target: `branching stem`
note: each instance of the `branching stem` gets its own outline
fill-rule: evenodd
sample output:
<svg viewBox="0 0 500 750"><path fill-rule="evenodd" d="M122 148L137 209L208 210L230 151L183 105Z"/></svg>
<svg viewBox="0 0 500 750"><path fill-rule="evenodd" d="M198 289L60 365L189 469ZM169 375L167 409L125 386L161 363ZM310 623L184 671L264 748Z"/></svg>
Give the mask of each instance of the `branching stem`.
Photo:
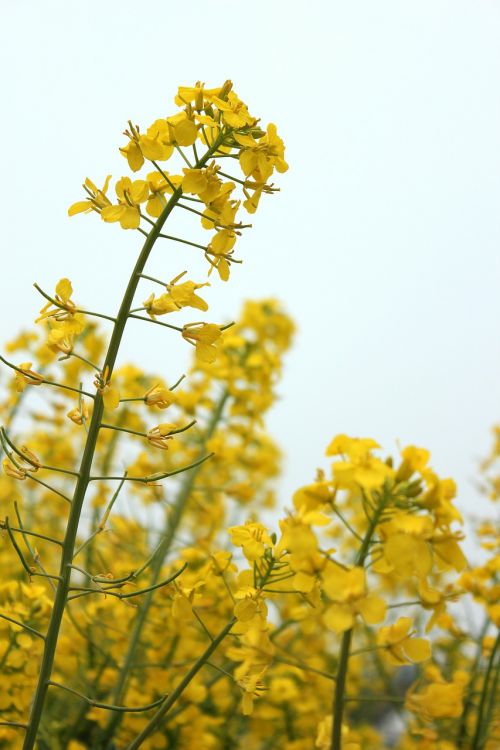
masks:
<svg viewBox="0 0 500 750"><path fill-rule="evenodd" d="M34 750L52 672L59 634L70 587L71 575L71 567L82 509L91 477L91 471L104 410L102 395L98 390L95 395L95 402L86 440L67 524L60 562L60 578L57 588L47 632L38 681L33 700L27 729L22 750ZM146 238L127 285L113 328L103 368L111 378L124 332L134 300L139 281L157 239L165 223L182 196L182 188L178 187L172 194L167 204ZM207 151L196 166L201 169L224 140L225 134L220 136Z"/></svg>

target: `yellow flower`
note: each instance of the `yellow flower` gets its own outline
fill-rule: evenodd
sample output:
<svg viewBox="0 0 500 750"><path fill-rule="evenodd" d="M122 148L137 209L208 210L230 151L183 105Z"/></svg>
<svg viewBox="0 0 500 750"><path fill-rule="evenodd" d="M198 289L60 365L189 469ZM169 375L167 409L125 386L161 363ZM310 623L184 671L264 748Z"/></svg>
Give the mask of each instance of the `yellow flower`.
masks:
<svg viewBox="0 0 500 750"><path fill-rule="evenodd" d="M204 192L207 188L208 184L207 173L207 169L187 169L183 169L184 177L181 184L183 192L197 195Z"/></svg>
<svg viewBox="0 0 500 750"><path fill-rule="evenodd" d="M426 660L431 657L431 651L429 642L425 639L421 638L411 638L412 634L411 630L413 623L412 617L401 617L392 625L380 628L377 633L377 644L383 648L388 658L391 663L398 666L411 663L418 663Z"/></svg>
<svg viewBox="0 0 500 750"><path fill-rule="evenodd" d="M147 437L148 441L155 447L165 450L169 447L168 443L173 437L171 433L176 429L176 425L169 423L162 423L148 430Z"/></svg>
<svg viewBox="0 0 500 750"><path fill-rule="evenodd" d="M332 563L323 571L323 588L331 602L327 607L322 618L328 627L336 632L343 632L353 627L356 615L360 614L365 622L369 625L380 623L385 618L386 608L385 601L376 595L367 594L365 572L363 568L357 567L346 570Z"/></svg>
<svg viewBox="0 0 500 750"><path fill-rule="evenodd" d="M404 481L410 478L413 473L417 472L421 474L425 469L430 459L430 452L425 449L416 447L411 445L404 448L402 452L403 461L400 466L397 472L396 481Z"/></svg>
<svg viewBox="0 0 500 750"><path fill-rule="evenodd" d="M253 619L258 612L259 608L257 600L251 596L247 596L236 603L233 610L235 618L242 622L247 622Z"/></svg>
<svg viewBox="0 0 500 750"><path fill-rule="evenodd" d="M119 407L120 401L120 394L117 388L112 384L108 377L109 370L107 365L103 373L96 376L94 383L99 393L101 394L105 408L109 410L115 410Z"/></svg>
<svg viewBox="0 0 500 750"><path fill-rule="evenodd" d="M62 330L54 328L49 333L47 345L50 350L56 353L61 352L66 355L70 355L73 350L74 342L74 336L69 336Z"/></svg>
<svg viewBox="0 0 500 750"><path fill-rule="evenodd" d="M319 750L330 750L332 741L333 719L333 715L328 715L319 723L315 746ZM345 723L341 725L342 750L361 750L362 747L359 734L350 730Z"/></svg>
<svg viewBox="0 0 500 750"><path fill-rule="evenodd" d="M174 101L179 106L193 103L196 109L200 110L204 108L205 104L212 102L214 97L220 97L223 89L230 89L232 85L230 81L226 81L222 87L206 89L203 83L197 82L194 87L179 86L177 94Z"/></svg>
<svg viewBox="0 0 500 750"><path fill-rule="evenodd" d="M216 344L221 336L221 332L220 327L214 324L198 323L190 323L184 325L182 333L183 338L196 347L196 354L199 359L204 362L211 363L215 361L217 354Z"/></svg>
<svg viewBox="0 0 500 750"><path fill-rule="evenodd" d="M232 252L234 246L236 241L236 235L234 231L226 229L222 229L214 235L209 245L209 251L215 255L226 255Z"/></svg>
<svg viewBox="0 0 500 750"><path fill-rule="evenodd" d="M277 127L271 122L267 127L267 133L256 142L252 136L235 133L235 140L243 147L240 151L239 158L241 168L245 175L254 177L255 181L265 183L273 173L274 169L281 173L288 171L288 165L284 159L285 146L282 140L277 134Z"/></svg>
<svg viewBox="0 0 500 750"><path fill-rule="evenodd" d="M89 416L89 410L86 402L82 399L80 407L76 407L67 413L67 417L73 422L78 425L82 425L88 420Z"/></svg>
<svg viewBox="0 0 500 750"><path fill-rule="evenodd" d="M185 111L168 118L167 122L169 126L170 140L180 146L190 146L194 144L197 138L198 130L195 122L189 118Z"/></svg>
<svg viewBox="0 0 500 750"><path fill-rule="evenodd" d="M39 386L44 382L44 376L31 369L33 363L29 362L25 362L20 364L18 368L15 372L15 380L17 392L23 392L27 384L28 385Z"/></svg>
<svg viewBox="0 0 500 750"><path fill-rule="evenodd" d="M152 161L165 161L169 159L172 154L174 149L170 139L170 129L165 119L156 119L148 128L145 135L139 135L138 140L139 147L144 157Z"/></svg>
<svg viewBox="0 0 500 750"><path fill-rule="evenodd" d="M320 480L300 488L293 494L293 501L294 505L297 510L304 508L307 510L312 510L322 506L332 504L334 499L334 495L332 483L324 480Z"/></svg>
<svg viewBox="0 0 500 750"><path fill-rule="evenodd" d="M156 316L160 316L172 312L177 311L180 309L170 294L166 293L161 294L158 298L153 292L143 303L143 307L151 318L155 320Z"/></svg>
<svg viewBox="0 0 500 750"><path fill-rule="evenodd" d="M147 181L143 180L137 180L133 181L128 177L123 177L116 184L116 193L120 203L113 205L108 205L102 208L101 213L101 218L107 222L119 222L122 229L137 229L140 224L140 204L148 200L149 194L149 186Z"/></svg>
<svg viewBox="0 0 500 750"><path fill-rule="evenodd" d="M85 181L84 186L90 196L86 200L77 202L71 205L68 210L68 215L72 216L82 212L87 213L94 211L100 212L102 208L110 204L110 200L107 198L106 193L109 186L111 175L108 175L102 189L98 189L94 183L87 177Z"/></svg>
<svg viewBox="0 0 500 750"><path fill-rule="evenodd" d="M460 678L450 683L443 680L438 682L433 682L428 685L420 693L410 692L407 696L405 707L410 711L417 714L426 720L435 719L456 718L462 715L463 703L464 681L461 676L457 676Z"/></svg>
<svg viewBox="0 0 500 750"><path fill-rule="evenodd" d="M135 172L141 169L144 163L144 157L140 146L137 140L131 139L127 145L119 149L120 151L125 157L131 170Z"/></svg>
<svg viewBox="0 0 500 750"><path fill-rule="evenodd" d="M155 406L160 409L164 409L168 407L176 401L176 395L172 390L158 385L154 385L145 393L144 398L145 403L149 406Z"/></svg>
<svg viewBox="0 0 500 750"><path fill-rule="evenodd" d="M212 102L216 105L217 109L221 112L224 123L230 127L239 129L248 126L254 125L256 121L249 113L247 107L238 97L233 91L229 91L225 100L215 96L212 98Z"/></svg>
<svg viewBox="0 0 500 750"><path fill-rule="evenodd" d="M207 282L199 284L189 280L181 283L177 283L178 279L185 274L182 274L167 285L167 290L173 300L179 309L185 307L189 307L203 311L208 310L208 304L194 292L210 284Z"/></svg>
<svg viewBox="0 0 500 750"><path fill-rule="evenodd" d="M236 682L243 691L242 706L242 711L243 715L251 715L253 712L253 706L254 700L262 695L266 690L266 689L261 680L261 679L266 670L248 675Z"/></svg>
<svg viewBox="0 0 500 750"><path fill-rule="evenodd" d="M41 463L37 456L30 450L26 446L22 446L20 450L23 456L16 455L14 459L13 454L9 454L2 462L4 473L11 478L22 481L28 476L28 472L37 472L41 465Z"/></svg>
<svg viewBox="0 0 500 750"><path fill-rule="evenodd" d="M167 204L167 201L164 194L173 192L171 187L163 175L158 172L150 172L147 176L149 191L149 196L146 205L146 210L149 215L155 218L158 218ZM172 185L174 184L173 179L169 178Z"/></svg>
<svg viewBox="0 0 500 750"><path fill-rule="evenodd" d="M276 677L271 680L268 695L269 700L276 704L287 703L299 698L300 696L298 684L292 679L288 677Z"/></svg>
<svg viewBox="0 0 500 750"><path fill-rule="evenodd" d="M464 569L467 565L467 559L459 546L458 542L464 538L462 532L453 532L443 529L436 532L432 538L432 546L440 564L445 569L452 567L458 572Z"/></svg>
<svg viewBox="0 0 500 750"><path fill-rule="evenodd" d="M259 522L248 521L243 525L230 527L228 530L231 536L232 544L242 547L243 552L248 561L252 561L260 559L264 554L266 547L272 546L272 540L265 526Z"/></svg>
<svg viewBox="0 0 500 750"><path fill-rule="evenodd" d="M372 450L381 447L372 438L350 438L342 433L332 440L326 451L326 456L341 456L347 459L333 463L333 477L336 484L341 488L349 489L359 486L369 491L381 487L387 479L394 476L394 470L379 459L372 455Z"/></svg>

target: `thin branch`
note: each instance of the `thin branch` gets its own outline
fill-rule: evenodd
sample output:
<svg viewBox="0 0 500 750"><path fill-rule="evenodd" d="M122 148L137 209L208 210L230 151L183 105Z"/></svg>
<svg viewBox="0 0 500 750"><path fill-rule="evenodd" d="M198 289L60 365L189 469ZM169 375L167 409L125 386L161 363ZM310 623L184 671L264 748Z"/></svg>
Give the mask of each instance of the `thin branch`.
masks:
<svg viewBox="0 0 500 750"><path fill-rule="evenodd" d="M10 528L8 517L6 517L4 524L8 534L11 542L20 560L22 565L26 572L30 580L33 574L32 569L28 565L20 548L16 541L14 536Z"/></svg>
<svg viewBox="0 0 500 750"><path fill-rule="evenodd" d="M207 251L207 246L196 243L189 241L173 236L160 233L158 237L173 241L174 241L194 247Z"/></svg>
<svg viewBox="0 0 500 750"><path fill-rule="evenodd" d="M128 576L126 580L121 581L119 580L115 582L115 585L108 586L110 587L93 589L86 587L71 586L69 590L80 592L78 595L68 597L68 600L82 596L82 595L97 594L109 595L122 600L139 596L162 587L168 585L183 573L187 566L186 562L176 573L164 580L143 589L127 593L118 593L111 590L114 588L119 588L123 586L132 579L138 575L138 573L133 573ZM100 581L90 577L94 582L99 583Z"/></svg>
<svg viewBox="0 0 500 750"><path fill-rule="evenodd" d="M22 528L10 526L11 531L15 532L19 532L23 534L23 535L27 535L42 539L51 542L60 546L62 546L62 542L52 537L47 536L40 533L29 530ZM5 522L0 520L0 529L6 529Z"/></svg>
<svg viewBox="0 0 500 750"><path fill-rule="evenodd" d="M144 712L161 705L166 700L167 696L163 696L158 700L146 705L138 707L122 706L117 706L110 704L102 703L98 701L94 700L74 689L57 682L50 680L46 684L59 688L79 697L89 705L93 707L111 711L134 713Z"/></svg>
<svg viewBox="0 0 500 750"><path fill-rule="evenodd" d="M151 318L148 318L134 314L129 314L129 318L135 319L147 322L155 323L176 331L182 333L183 329L177 326L170 324L165 323Z"/></svg>
<svg viewBox="0 0 500 750"><path fill-rule="evenodd" d="M94 400L96 395L82 390L53 381L50 381L42 377L39 381L40 385L44 384L78 393ZM7 360L2 356L0 354L0 361L2 362L11 369L23 375L26 373L23 370Z"/></svg>
<svg viewBox="0 0 500 750"><path fill-rule="evenodd" d="M35 469L44 469L49 471L53 471L73 476L79 476L78 472L48 465L34 461L30 456L24 453L10 440L4 427L0 427L0 436L4 438L7 443L22 460L28 463Z"/></svg>
<svg viewBox="0 0 500 750"><path fill-rule="evenodd" d="M175 148L181 156L185 163L187 164L188 168L192 169L194 167L193 166L188 159L180 147L176 144L175 143Z"/></svg>
<svg viewBox="0 0 500 750"><path fill-rule="evenodd" d="M48 581L55 593L56 587L52 580L51 576L48 574L41 561L38 553L32 548L27 536L24 531L24 529L17 502L14 500L14 505L15 511L24 541L27 548L34 562L39 568L43 574L47 577Z"/></svg>
<svg viewBox="0 0 500 750"><path fill-rule="evenodd" d="M0 720L0 726L4 726L8 727L17 728L27 729L28 725L25 723L18 722L12 721Z"/></svg>
<svg viewBox="0 0 500 750"><path fill-rule="evenodd" d="M43 486L62 498L70 504L73 502L68 496L61 492L42 480L37 477L33 476L32 474L28 473L27 478Z"/></svg>
<svg viewBox="0 0 500 750"><path fill-rule="evenodd" d="M77 549L73 556L73 561L81 551L87 547L88 545L96 536L104 531L106 524L114 504L118 497L120 492L124 485L127 473L125 472L119 485L109 502L106 508L102 518L96 529Z"/></svg>
<svg viewBox="0 0 500 750"><path fill-rule="evenodd" d="M207 455L189 465L169 472L159 473L143 477L125 477L125 481L134 481L146 484L155 483L164 479L190 470L201 464L211 458L215 453L211 453ZM108 480L111 481L122 480L124 477L110 476L91 476L88 481L104 481Z"/></svg>
<svg viewBox="0 0 500 750"><path fill-rule="evenodd" d="M39 631L29 626L22 622L8 616L0 612L0 618L19 626L24 629L28 632L40 638L45 641L45 635Z"/></svg>
<svg viewBox="0 0 500 750"><path fill-rule="evenodd" d="M63 310L69 314L73 314L78 313L86 315L98 317L114 322L117 320L113 317L104 314L86 310L75 308L70 310L55 299L42 290L40 286L36 283L34 283L34 287L43 297L49 301L56 307L61 310Z"/></svg>
<svg viewBox="0 0 500 750"><path fill-rule="evenodd" d="M236 618L232 618L224 627L198 659L178 685L165 701L161 707L136 738L135 738L125 750L137 750L142 744L145 739L151 735L159 726L170 709L176 702L198 672L209 659L212 654L229 633L236 622Z"/></svg>
<svg viewBox="0 0 500 750"><path fill-rule="evenodd" d="M151 160L151 162L155 167L157 170L163 177L173 192L177 189L176 187L171 181L168 176L162 169L155 160Z"/></svg>
<svg viewBox="0 0 500 750"><path fill-rule="evenodd" d="M83 362L96 371L96 372L101 373L101 368L93 363L88 359L78 354L72 350L67 354L63 356L58 358L59 362L68 360L72 357L76 358Z"/></svg>

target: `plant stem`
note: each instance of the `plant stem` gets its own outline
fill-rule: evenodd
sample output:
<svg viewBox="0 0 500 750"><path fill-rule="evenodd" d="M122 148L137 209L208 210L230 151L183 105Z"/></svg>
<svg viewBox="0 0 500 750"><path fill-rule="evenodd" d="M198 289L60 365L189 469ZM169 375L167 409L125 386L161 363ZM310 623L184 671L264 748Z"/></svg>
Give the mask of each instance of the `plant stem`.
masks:
<svg viewBox="0 0 500 750"><path fill-rule="evenodd" d="M499 631L490 655L484 679L482 691L478 709L475 733L471 746L471 750L480 750L483 746L487 728L487 722L483 722L483 717L486 706L486 702L491 675L493 670L496 653L500 645L500 631Z"/></svg>
<svg viewBox="0 0 500 750"><path fill-rule="evenodd" d="M48 628L38 681L33 700L27 729L22 750L33 750L36 740L51 676L59 634L69 591L71 575L71 567L81 513L90 479L92 465L104 409L102 396L97 390L94 406L67 524L60 562L60 576ZM129 280L113 329L103 368L111 378L121 342L140 278L152 250L164 224L182 196L182 190L180 187L175 190L157 221L146 238ZM204 166L223 139L222 135L204 155L196 168Z"/></svg>
<svg viewBox="0 0 500 750"><path fill-rule="evenodd" d="M162 540L155 551L152 568L151 585L156 584L160 576L163 564L169 552L179 526L202 464L200 464L186 475L167 521ZM152 591L145 599L138 613L128 645L128 649L117 678L111 700L115 704L123 701L130 677L133 664L141 637L153 600ZM212 437L221 418L229 395L225 390L219 400L209 422L198 455L203 456L207 441ZM114 735L122 717L117 714L110 716L101 738L101 747L105 748Z"/></svg>
<svg viewBox="0 0 500 750"><path fill-rule="evenodd" d="M346 683L351 642L352 641L353 629L351 628L343 633L335 686L333 708L333 720L331 750L341 750L342 743L341 736L342 724L345 700L345 687ZM363 540L355 560L355 566L363 566L369 551L372 538L384 509L389 499L388 493L384 492L377 507L374 512Z"/></svg>
<svg viewBox="0 0 500 750"><path fill-rule="evenodd" d="M488 630L490 623L490 618L486 616L482 627L478 637L476 653L475 658L470 670L472 676L461 717L458 734L456 742L459 749L465 748L465 744L467 739L467 720L473 705L473 694L480 671L479 669L482 655L483 640Z"/></svg>
<svg viewBox="0 0 500 750"><path fill-rule="evenodd" d="M198 672L209 659L212 654L228 634L236 622L236 618L232 618L211 642L205 651L199 658L174 690L153 717L139 734L125 750L137 750L143 742L158 726L161 721L176 702Z"/></svg>

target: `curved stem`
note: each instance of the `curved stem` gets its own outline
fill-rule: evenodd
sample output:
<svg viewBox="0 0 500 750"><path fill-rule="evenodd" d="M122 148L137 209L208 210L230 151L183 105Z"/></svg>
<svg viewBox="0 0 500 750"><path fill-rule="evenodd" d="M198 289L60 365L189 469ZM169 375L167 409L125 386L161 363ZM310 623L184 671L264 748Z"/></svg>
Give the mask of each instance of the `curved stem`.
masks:
<svg viewBox="0 0 500 750"><path fill-rule="evenodd" d="M151 582L153 586L159 579L164 562L169 552L179 526L202 464L198 466L187 474L181 486L171 513L168 517L162 540L155 551L153 560ZM138 613L129 642L127 652L116 680L115 687L111 698L114 703L119 703L123 701L131 674L131 670L144 627L153 601L152 591L145 599ZM225 390L217 404L206 430L203 442L200 447L199 456L203 455L206 443L212 437L221 418L229 395ZM110 740L114 735L122 718L118 714L111 716L101 738L101 747L105 748Z"/></svg>
<svg viewBox="0 0 500 750"><path fill-rule="evenodd" d="M342 743L341 735L345 698L345 689L353 630L352 628L344 633L342 639L334 693L333 710L333 720L331 750L341 750ZM368 528L356 557L355 566L363 566L370 549L370 545L378 523L385 507L389 499L389 494L385 491L370 520Z"/></svg>
<svg viewBox="0 0 500 750"><path fill-rule="evenodd" d="M161 707L136 738L125 750L136 750L141 746L143 742L158 726L170 709L176 702L198 672L209 659L212 654L229 633L236 622L236 618L232 618L214 639L188 672Z"/></svg>
<svg viewBox="0 0 500 750"><path fill-rule="evenodd" d="M468 693L465 701L459 726L458 734L456 742L459 749L463 749L467 740L467 721L473 705L473 693L475 689L480 672L479 668L481 663L483 644L483 640L488 630L490 623L490 618L486 616L480 632L478 636L477 647L475 657L470 671L472 676L470 684L468 686Z"/></svg>
<svg viewBox="0 0 500 750"><path fill-rule="evenodd" d="M471 750L479 750L483 747L487 728L487 721L483 722L483 718L485 710L490 684L490 680L494 666L496 653L500 645L500 631L499 631L489 658L485 676L480 700L478 710L475 733L471 746Z"/></svg>
<svg viewBox="0 0 500 750"><path fill-rule="evenodd" d="M52 672L59 633L67 600L71 576L71 566L82 509L90 479L92 465L104 409L102 395L97 391L94 406L70 511L62 551L60 565L60 576L47 632L38 681L32 704L28 726L22 750L33 750L36 740ZM182 190L180 187L175 190L160 216L146 238L129 280L113 329L103 368L111 378L121 342L140 278L152 250L164 224L182 196ZM222 135L205 154L196 167L202 167L210 158L215 149L223 139Z"/></svg>

